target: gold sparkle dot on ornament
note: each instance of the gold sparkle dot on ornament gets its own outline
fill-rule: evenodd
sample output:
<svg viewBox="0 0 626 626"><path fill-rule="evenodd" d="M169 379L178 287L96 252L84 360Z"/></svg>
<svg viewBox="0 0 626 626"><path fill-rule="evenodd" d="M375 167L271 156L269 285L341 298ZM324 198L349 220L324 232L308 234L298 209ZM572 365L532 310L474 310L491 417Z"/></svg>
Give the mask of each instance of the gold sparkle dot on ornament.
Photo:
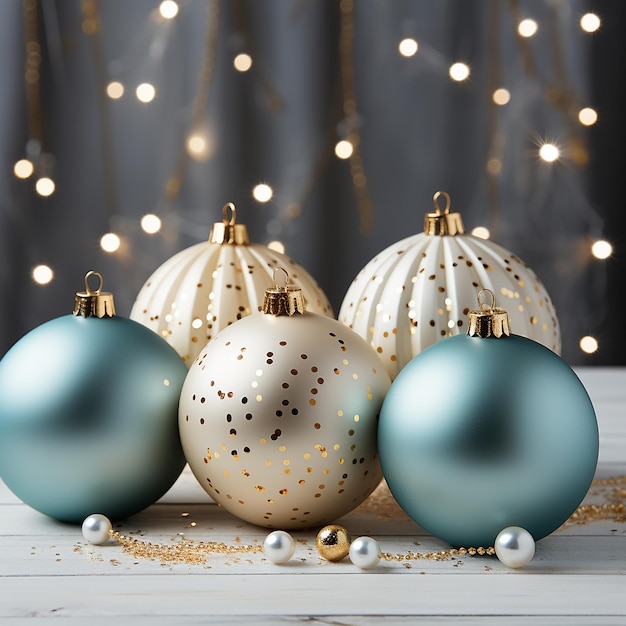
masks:
<svg viewBox="0 0 626 626"><path fill-rule="evenodd" d="M321 557L332 562L340 561L348 555L352 538L350 534L343 526L333 524L326 526L319 531L316 537L316 547Z"/></svg>

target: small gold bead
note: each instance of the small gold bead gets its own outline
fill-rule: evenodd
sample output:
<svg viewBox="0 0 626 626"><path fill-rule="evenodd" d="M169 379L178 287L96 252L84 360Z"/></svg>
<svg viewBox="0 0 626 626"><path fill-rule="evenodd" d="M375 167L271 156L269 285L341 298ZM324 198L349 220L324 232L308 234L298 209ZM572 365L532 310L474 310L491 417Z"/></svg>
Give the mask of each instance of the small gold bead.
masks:
<svg viewBox="0 0 626 626"><path fill-rule="evenodd" d="M316 536L316 547L321 557L332 562L340 561L348 555L352 538L348 531L343 527L339 525L328 525L321 529Z"/></svg>

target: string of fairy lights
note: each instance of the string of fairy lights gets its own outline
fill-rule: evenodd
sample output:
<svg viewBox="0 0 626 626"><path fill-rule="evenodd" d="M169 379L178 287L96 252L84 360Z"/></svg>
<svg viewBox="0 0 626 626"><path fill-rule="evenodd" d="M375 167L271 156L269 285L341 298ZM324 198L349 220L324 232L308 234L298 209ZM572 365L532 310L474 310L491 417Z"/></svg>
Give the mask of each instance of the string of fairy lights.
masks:
<svg viewBox="0 0 626 626"><path fill-rule="evenodd" d="M43 198L55 194L54 157L45 150L41 95L39 88L42 54L38 20L37 0L23 0L26 55L24 75L29 134L24 155L14 165L14 175L19 179L33 182L36 193ZM350 123L350 116L356 113L353 57L353 2L342 2L342 37L348 39L340 41L344 123L348 129L334 144L333 153L336 158L350 163L353 183L362 216L371 212L365 175L359 153L359 126ZM118 78L112 78L105 85L106 96L111 104L125 97L133 97L142 105L149 107L159 96L160 86L146 79L134 85L126 84ZM206 108L206 93L211 82L217 35L217 0L209 16L215 23L214 29L208 28L205 49L205 62L198 82L197 109ZM201 162L208 159L210 139L199 124L192 124L183 140L184 157ZM548 167L564 159L563 149L556 142L545 139L537 142L535 156ZM174 22L182 10L176 0L163 0L149 17L163 23ZM473 69L464 60L454 60L448 64L448 77L454 83L463 83L470 78ZM540 24L531 17L524 17L517 22L517 35L522 43L528 42L540 31ZM257 62L249 51L233 52L232 71L243 73L251 71ZM420 52L420 43L415 37L406 37L397 42L397 53L408 62ZM161 232L163 224L161 217L156 212L143 215L139 225L144 233L155 236ZM274 196L274 190L270 182L263 180L252 186L251 197L260 204L268 203ZM118 252L122 244L120 233L111 231L100 235L101 250L112 255ZM54 268L44 263L32 268L32 280L42 287L55 279ZM583 33L592 35L601 29L601 18L594 13L586 13L579 18L579 26ZM577 110L577 123L582 127L591 127L598 122L598 112L591 106L586 105ZM590 253L595 259L605 260L612 256L613 248L609 241L598 239L591 244ZM505 85L499 85L491 95L494 107L507 107L515 96ZM598 340L591 335L580 338L580 350L590 354L598 350ZM165 191L171 197L175 196L182 181L173 174ZM498 159L491 157L486 165L486 172L498 175L501 165ZM93 35L98 28L97 19L92 16L92 21L83 22L83 33ZM473 235L487 239L491 234L485 226L479 226L472 231ZM286 251L283 243L277 240L269 243L269 247L282 252ZM204 76L204 84L201 92L201 80Z"/></svg>

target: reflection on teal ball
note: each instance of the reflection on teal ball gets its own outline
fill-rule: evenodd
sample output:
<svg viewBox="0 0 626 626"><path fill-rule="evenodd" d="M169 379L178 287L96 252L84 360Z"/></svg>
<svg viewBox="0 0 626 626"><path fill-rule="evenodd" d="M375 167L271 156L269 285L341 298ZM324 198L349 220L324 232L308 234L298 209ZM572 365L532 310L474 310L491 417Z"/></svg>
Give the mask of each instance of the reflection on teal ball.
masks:
<svg viewBox="0 0 626 626"><path fill-rule="evenodd" d="M187 369L177 353L160 337L140 324L124 317L101 318L67 315L44 323L20 339L0 361L0 476L15 494L34 509L61 521L82 522L89 514L100 513L112 519L123 518L144 509L164 494L178 478L185 463L178 433L177 414L179 395Z"/></svg>
<svg viewBox="0 0 626 626"><path fill-rule="evenodd" d="M590 397L572 369L556 354L532 340L517 336L485 339L460 334L432 345L411 360L395 379L383 403L379 421L378 442L381 463L390 491L407 515L428 532L455 546L491 546L502 528L518 525L530 532L536 541L556 530L573 513L586 494L594 476L598 454L598 427Z"/></svg>

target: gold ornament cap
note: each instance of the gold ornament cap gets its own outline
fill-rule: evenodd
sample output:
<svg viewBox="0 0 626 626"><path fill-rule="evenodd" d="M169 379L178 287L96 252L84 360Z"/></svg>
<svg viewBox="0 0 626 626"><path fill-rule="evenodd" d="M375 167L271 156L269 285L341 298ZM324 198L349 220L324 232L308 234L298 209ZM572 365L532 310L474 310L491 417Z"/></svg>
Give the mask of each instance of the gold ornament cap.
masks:
<svg viewBox="0 0 626 626"><path fill-rule="evenodd" d="M223 221L214 223L211 229L209 237L209 243L226 244L246 245L250 244L246 225L236 223L236 206L231 202L229 202L222 207Z"/></svg>
<svg viewBox="0 0 626 626"><path fill-rule="evenodd" d="M424 232L428 235L438 236L464 234L464 228L460 212L450 212L450 206L451 202L449 194L444 191L437 191L433 197L433 203L435 208L435 212L426 214L424 220ZM447 202L442 210L439 204L439 198L443 196Z"/></svg>
<svg viewBox="0 0 626 626"><path fill-rule="evenodd" d="M289 284L289 276L286 270L280 267L275 269L273 275L275 286L265 290L263 308L263 312L274 316L285 315L292 316L297 313L302 314L306 313L306 302L300 288ZM285 278L283 286L279 285L277 275L280 271L283 273Z"/></svg>
<svg viewBox="0 0 626 626"><path fill-rule="evenodd" d="M113 294L109 292L102 292L103 279L101 274L92 270L87 273L84 280L85 288L85 292L76 292L73 315L84 317L93 317L102 318L115 316L115 310ZM93 291L89 286L89 279L93 276L97 277L99 281L97 288Z"/></svg>
<svg viewBox="0 0 626 626"><path fill-rule="evenodd" d="M488 338L493 337L498 338L507 337L511 334L508 314L506 310L496 307L495 295L490 289L481 289L478 294L478 298L479 310L473 310L469 312L469 321L467 335L474 337ZM492 297L490 305L480 299L484 294L488 294Z"/></svg>

